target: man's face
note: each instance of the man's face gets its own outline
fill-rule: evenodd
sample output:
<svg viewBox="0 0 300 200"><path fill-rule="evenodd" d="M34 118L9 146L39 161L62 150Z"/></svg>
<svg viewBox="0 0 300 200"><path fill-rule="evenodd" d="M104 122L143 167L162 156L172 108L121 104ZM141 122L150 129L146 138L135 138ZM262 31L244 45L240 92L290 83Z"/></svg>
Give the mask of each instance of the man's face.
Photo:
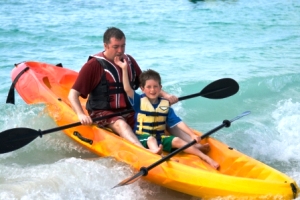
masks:
<svg viewBox="0 0 300 200"><path fill-rule="evenodd" d="M119 40L114 37L110 39L110 43L106 44L107 43L104 43L105 53L104 53L107 58L108 59L112 61L113 61L116 56L118 56L122 59L125 51L125 37L124 37L120 40Z"/></svg>

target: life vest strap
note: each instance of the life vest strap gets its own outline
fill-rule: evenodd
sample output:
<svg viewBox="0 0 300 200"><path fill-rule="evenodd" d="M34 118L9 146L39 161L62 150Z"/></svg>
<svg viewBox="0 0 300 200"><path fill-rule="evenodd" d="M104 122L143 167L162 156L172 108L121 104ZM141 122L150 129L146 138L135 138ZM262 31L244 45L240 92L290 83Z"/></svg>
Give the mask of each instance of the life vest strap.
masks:
<svg viewBox="0 0 300 200"><path fill-rule="evenodd" d="M167 123L163 122L143 122L142 124L138 122L137 121L137 126L143 125L144 126L149 126L153 127L161 125L165 125Z"/></svg>
<svg viewBox="0 0 300 200"><path fill-rule="evenodd" d="M142 132L144 132L140 135L147 133L145 134L155 135L160 134L158 135L163 135L164 133L165 132L160 130L144 129L143 127Z"/></svg>
<svg viewBox="0 0 300 200"><path fill-rule="evenodd" d="M153 112L140 110L139 113L144 114L147 116L154 116L152 117L161 116L168 116L168 113L165 113Z"/></svg>

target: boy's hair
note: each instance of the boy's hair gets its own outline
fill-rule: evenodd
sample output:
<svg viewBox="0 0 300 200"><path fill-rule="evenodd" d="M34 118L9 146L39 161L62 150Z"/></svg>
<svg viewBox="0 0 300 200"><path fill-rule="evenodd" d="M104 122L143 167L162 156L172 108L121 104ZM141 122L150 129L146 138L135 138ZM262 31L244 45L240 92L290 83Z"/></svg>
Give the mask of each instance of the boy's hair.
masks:
<svg viewBox="0 0 300 200"><path fill-rule="evenodd" d="M140 86L143 87L145 86L147 80L154 80L159 82L159 85L161 85L161 78L158 72L155 71L151 69L149 69L144 71L140 74L139 78L140 82Z"/></svg>
<svg viewBox="0 0 300 200"><path fill-rule="evenodd" d="M121 40L123 37L126 38L124 33L119 29L115 27L108 27L103 36L103 42L107 44L111 43L110 42L110 39L114 37L119 40Z"/></svg>

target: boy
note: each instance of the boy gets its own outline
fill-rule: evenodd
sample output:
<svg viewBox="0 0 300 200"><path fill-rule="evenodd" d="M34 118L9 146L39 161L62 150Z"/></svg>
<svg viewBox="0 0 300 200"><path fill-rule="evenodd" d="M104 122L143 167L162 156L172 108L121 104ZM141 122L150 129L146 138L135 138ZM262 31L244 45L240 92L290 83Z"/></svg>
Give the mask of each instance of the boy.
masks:
<svg viewBox="0 0 300 200"><path fill-rule="evenodd" d="M176 126L180 129L185 132L198 141L199 139L185 123L175 114L168 101L160 97L159 96L162 88L160 75L155 70L148 70L143 72L140 76L141 89L144 94L140 95L138 94L131 88L127 72L127 63L125 59L123 62L117 56L114 61L123 71L122 75L123 79L124 89L132 106L136 113L134 131L137 135L138 138L144 146L150 149L159 151L163 148L164 151L170 152L174 148L180 148L188 143L177 137L163 135L167 125L172 128L172 127ZM184 152L196 155L216 169L219 167L219 164L203 153L196 147L192 146L184 150Z"/></svg>

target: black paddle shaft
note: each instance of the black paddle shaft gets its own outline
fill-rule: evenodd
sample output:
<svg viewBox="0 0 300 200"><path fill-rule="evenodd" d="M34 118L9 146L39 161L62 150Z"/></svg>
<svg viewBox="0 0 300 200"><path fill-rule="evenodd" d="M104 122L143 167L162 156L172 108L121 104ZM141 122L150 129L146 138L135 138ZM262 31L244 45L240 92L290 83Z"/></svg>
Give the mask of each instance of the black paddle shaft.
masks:
<svg viewBox="0 0 300 200"><path fill-rule="evenodd" d="M75 123L66 125L42 131L43 130L36 130L28 128L15 128L6 130L0 133L0 154L5 153L16 150L26 145L32 141L39 136L42 137L42 135L62 130L74 127L81 125L81 122L77 122ZM238 84L235 80L228 78L224 78L215 81L206 86L203 90L197 93L185 96L178 98L179 101L200 96L207 98L214 99L220 99L228 97L233 95L238 92L239 88ZM93 122L99 121L105 119L116 116L123 115L134 111L131 109L130 109L119 112L110 115L93 118Z"/></svg>
<svg viewBox="0 0 300 200"><path fill-rule="evenodd" d="M164 157L160 160L155 163L154 163L146 168L143 169L144 170L146 169L146 174L143 176L147 175L148 171L160 164L164 162L172 157L178 153L184 150L197 143L197 142L198 141L194 140L189 143L188 143L182 147L178 149L177 149L166 156ZM236 120L246 115L250 114L250 111L247 111L245 112L233 119L229 121L230 120L224 120L222 124L209 131L201 136L200 135L200 140L201 140L209 136L213 133L214 133L219 130L223 128L224 127L230 127L231 123Z"/></svg>
<svg viewBox="0 0 300 200"><path fill-rule="evenodd" d="M41 135L49 133L58 131L74 127L81 125L81 122L78 122L74 123L58 127L57 127L50 129L42 131L38 130L41 132ZM126 110L112 114L104 116L103 116L92 118L93 122L99 121L105 119L111 118L112 117L119 116L133 112L133 109L130 109Z"/></svg>
<svg viewBox="0 0 300 200"><path fill-rule="evenodd" d="M195 140L193 140L180 148L173 151L169 154L158 161L149 166L145 168L145 167L140 169L142 170L146 173L142 176L146 176L148 172L148 171L162 163L168 160L175 155L180 152L184 150L197 143L197 141ZM222 124L206 133L200 137L200 141L201 140L209 136L213 133L219 130L224 127L229 127L231 123L229 120L224 120Z"/></svg>
<svg viewBox="0 0 300 200"><path fill-rule="evenodd" d="M197 143L197 141L195 140L193 140L182 147L178 149L177 149L161 159L147 167L142 167L139 172L135 174L135 175L120 182L120 183L113 187L114 188L130 184L136 181L143 176L145 176L149 173L147 172L152 169L162 163L168 160L175 155L180 152L184 150ZM246 111L241 114L233 119L229 121L230 120L224 120L222 124L211 130L200 137L200 139L202 139L208 136L224 127L229 127L233 121L234 121L241 118L242 117L247 115L250 114L250 111Z"/></svg>

